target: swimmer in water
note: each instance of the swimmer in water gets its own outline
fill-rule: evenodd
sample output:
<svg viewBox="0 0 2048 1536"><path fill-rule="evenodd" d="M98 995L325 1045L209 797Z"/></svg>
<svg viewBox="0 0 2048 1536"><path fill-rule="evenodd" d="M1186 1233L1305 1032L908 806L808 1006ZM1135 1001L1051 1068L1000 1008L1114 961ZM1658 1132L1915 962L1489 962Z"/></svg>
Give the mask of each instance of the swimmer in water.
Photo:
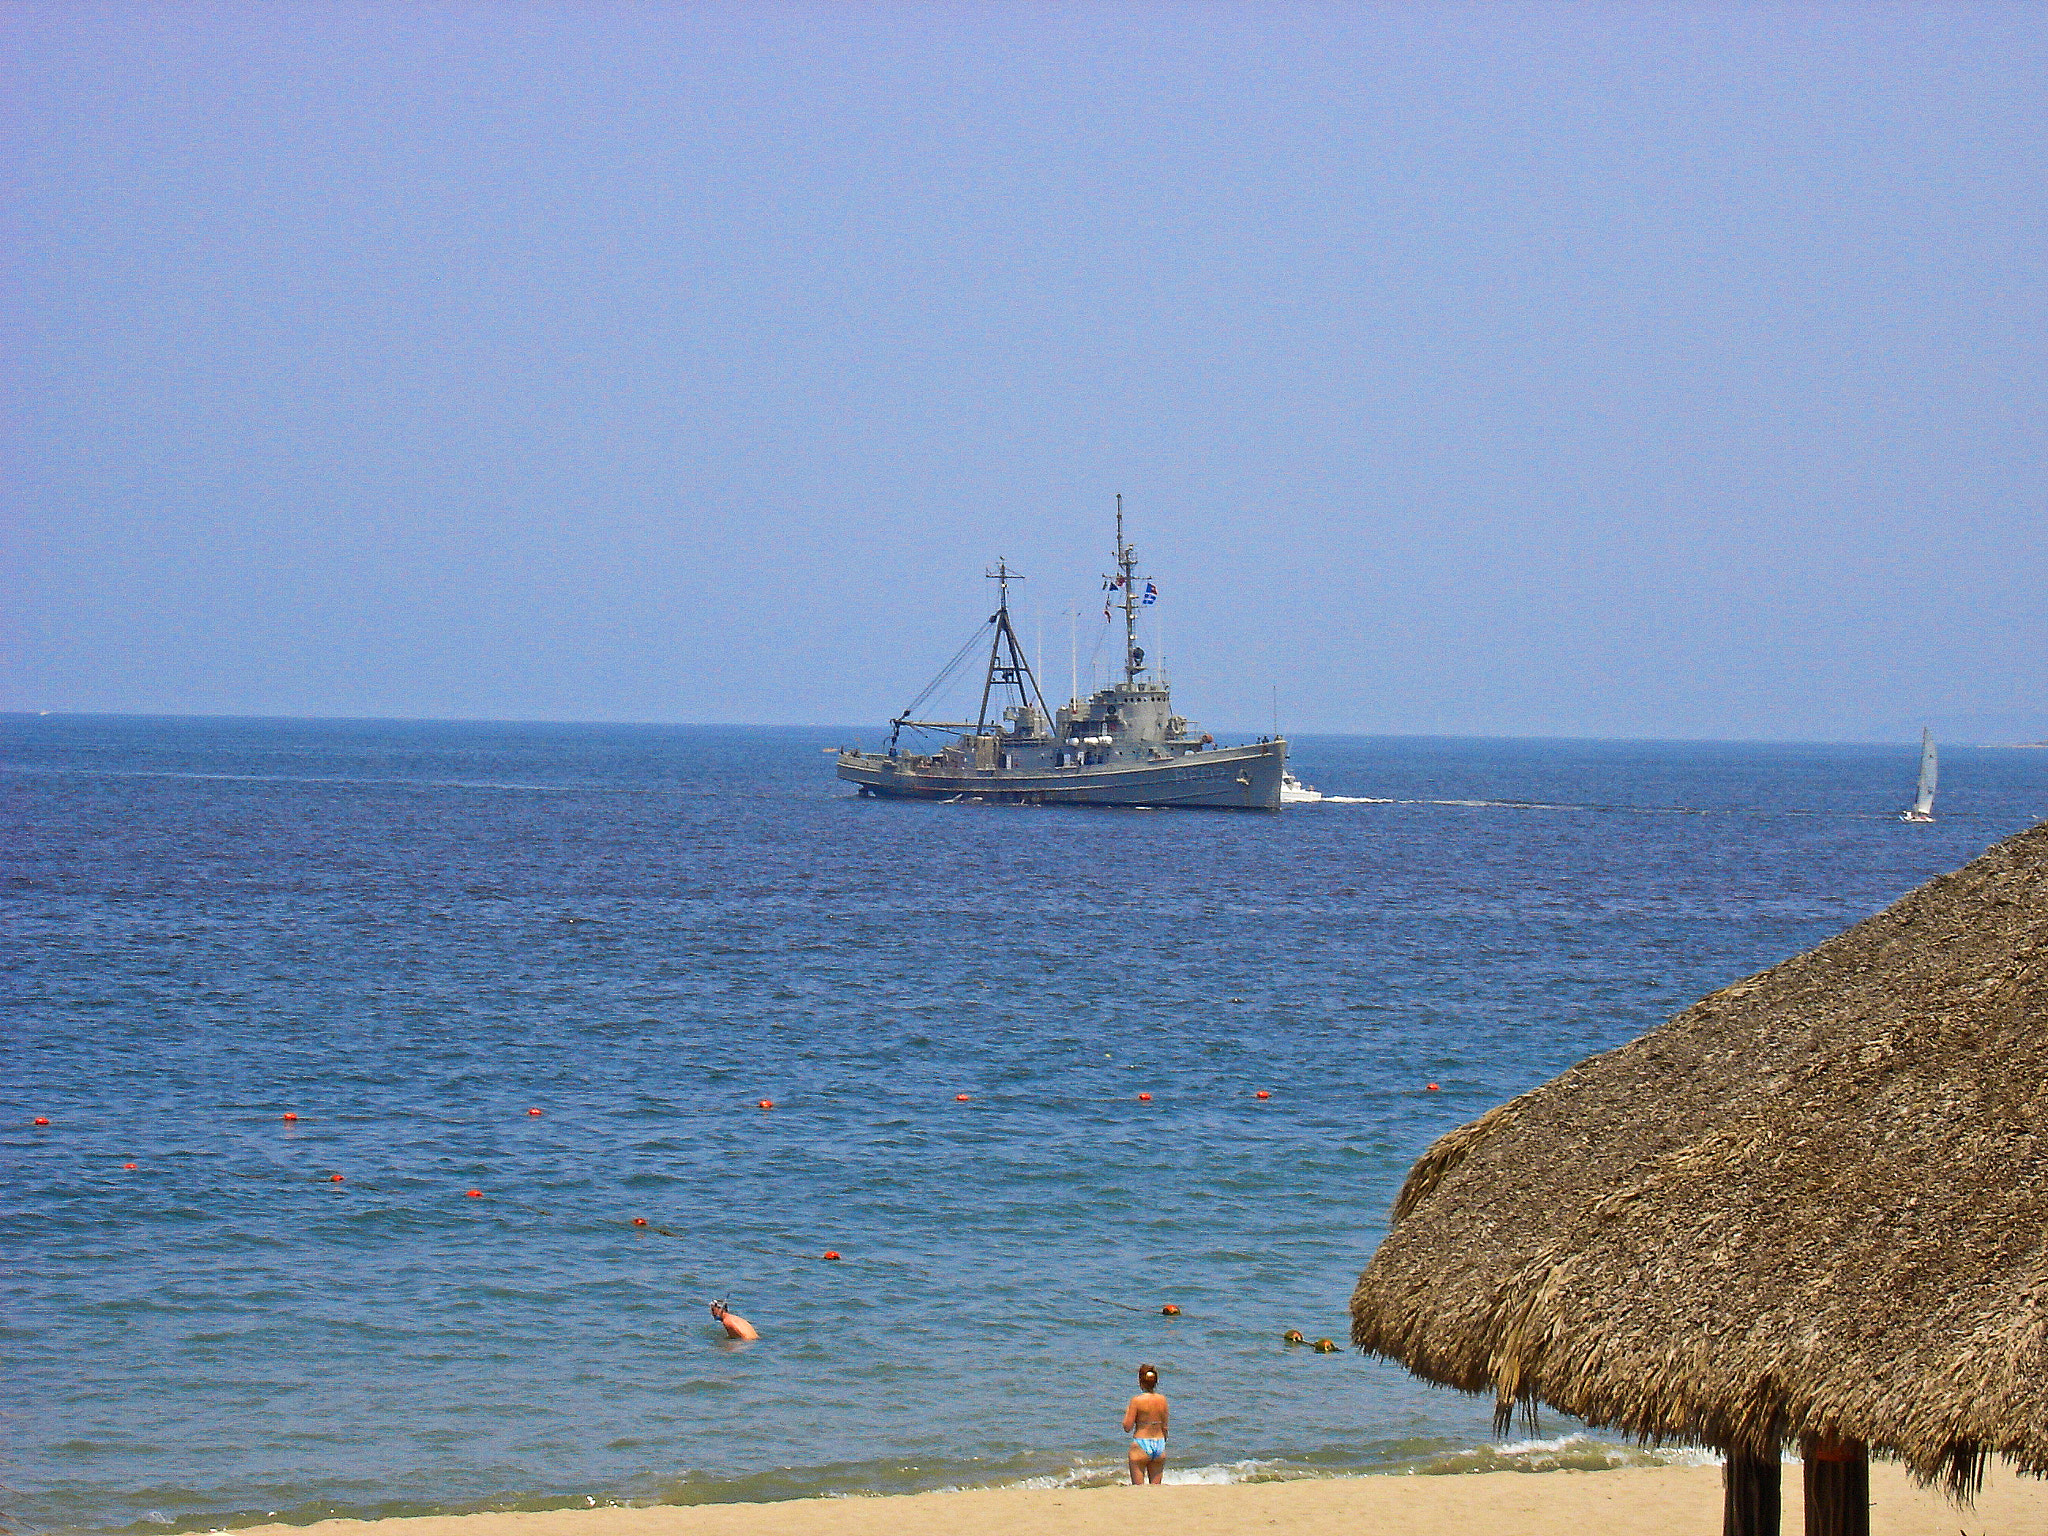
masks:
<svg viewBox="0 0 2048 1536"><path fill-rule="evenodd" d="M1126 1407L1122 1426L1130 1441L1127 1455L1132 1485L1161 1484L1165 1463L1169 1415L1168 1399L1158 1391L1159 1373L1153 1365L1145 1364L1138 1371L1140 1393L1132 1397Z"/></svg>
<svg viewBox="0 0 2048 1536"><path fill-rule="evenodd" d="M729 1338L746 1341L758 1340L760 1335L753 1325L744 1318L729 1310L725 1301L717 1300L710 1304L711 1317L723 1326Z"/></svg>

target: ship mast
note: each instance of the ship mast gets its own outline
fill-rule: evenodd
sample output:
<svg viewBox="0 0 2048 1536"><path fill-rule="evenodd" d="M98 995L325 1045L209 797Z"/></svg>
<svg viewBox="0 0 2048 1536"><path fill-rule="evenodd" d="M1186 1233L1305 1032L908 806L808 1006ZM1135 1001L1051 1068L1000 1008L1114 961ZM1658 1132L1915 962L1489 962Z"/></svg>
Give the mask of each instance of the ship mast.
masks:
<svg viewBox="0 0 2048 1536"><path fill-rule="evenodd" d="M1142 665L1142 653L1136 645L1136 632L1138 597L1135 586L1136 550L1125 542L1122 499L1119 492L1116 496L1116 560L1121 578L1126 635L1124 672L1127 685L1135 682Z"/></svg>
<svg viewBox="0 0 2048 1536"><path fill-rule="evenodd" d="M1008 583L1024 578L1009 569L1001 558L996 568L985 572L988 579L999 581L999 608L970 637L900 714L890 720L889 753L894 756L902 729L971 731L978 736L987 730L991 696L997 687L1014 688L1021 706L1031 706L1035 696L1037 712L1044 721L1051 718L1044 696L1010 619L1007 600ZM978 718L975 722L916 719L919 709L951 681L957 670L977 648L984 632L992 632Z"/></svg>
<svg viewBox="0 0 2048 1536"><path fill-rule="evenodd" d="M999 583L999 607L989 620L993 630L988 663L975 732L978 736L986 730L991 695L998 686L1015 688L1020 705L1029 706L1036 692L1040 712L1045 713L1045 701L1013 628L1008 611L1007 594L1009 582L1024 578L1011 570L1000 556L997 567L984 574Z"/></svg>

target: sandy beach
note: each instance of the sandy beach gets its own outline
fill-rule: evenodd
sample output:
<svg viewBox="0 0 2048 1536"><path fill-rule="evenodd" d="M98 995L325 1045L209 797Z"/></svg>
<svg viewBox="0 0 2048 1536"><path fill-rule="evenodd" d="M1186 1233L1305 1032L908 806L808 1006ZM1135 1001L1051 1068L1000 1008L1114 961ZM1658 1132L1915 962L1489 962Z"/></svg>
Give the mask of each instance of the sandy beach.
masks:
<svg viewBox="0 0 2048 1536"><path fill-rule="evenodd" d="M1269 1536L1337 1530L1387 1536L1695 1536L1712 1536L1720 1530L1721 1473L1713 1465L1604 1471L1368 1477L1258 1484L1169 1486L1164 1488L1010 1489L739 1504L487 1514L249 1528L244 1536L491 1536L756 1536L792 1532L838 1536L1101 1536L1123 1536L1133 1529ZM1891 1465L1872 1467L1872 1536L1987 1536L2048 1531L2048 1484L1996 1469L1974 1508L1959 1510ZM1802 1532L1798 1469L1787 1465L1784 1533Z"/></svg>

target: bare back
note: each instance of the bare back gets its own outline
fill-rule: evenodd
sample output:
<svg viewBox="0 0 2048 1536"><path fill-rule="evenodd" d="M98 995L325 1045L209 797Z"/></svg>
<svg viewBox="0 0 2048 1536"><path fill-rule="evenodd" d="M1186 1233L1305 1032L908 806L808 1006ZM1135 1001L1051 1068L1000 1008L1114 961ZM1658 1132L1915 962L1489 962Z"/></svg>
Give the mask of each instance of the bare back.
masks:
<svg viewBox="0 0 2048 1536"><path fill-rule="evenodd" d="M1125 1431L1130 1435L1164 1439L1168 1434L1169 1404L1165 1395L1156 1391L1135 1394L1129 1401L1124 1418Z"/></svg>

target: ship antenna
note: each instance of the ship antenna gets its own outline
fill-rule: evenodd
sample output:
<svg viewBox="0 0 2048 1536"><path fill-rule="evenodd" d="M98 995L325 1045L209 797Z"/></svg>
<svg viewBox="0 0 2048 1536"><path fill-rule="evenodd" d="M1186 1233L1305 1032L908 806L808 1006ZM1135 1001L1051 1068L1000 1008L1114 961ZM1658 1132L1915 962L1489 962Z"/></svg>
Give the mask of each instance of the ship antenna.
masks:
<svg viewBox="0 0 2048 1536"><path fill-rule="evenodd" d="M1126 632L1125 663L1125 679L1127 684L1135 683L1139 669L1137 661L1136 626L1137 595L1135 589L1136 551L1125 542L1122 498L1119 492L1116 496L1116 559L1122 579L1124 612Z"/></svg>

